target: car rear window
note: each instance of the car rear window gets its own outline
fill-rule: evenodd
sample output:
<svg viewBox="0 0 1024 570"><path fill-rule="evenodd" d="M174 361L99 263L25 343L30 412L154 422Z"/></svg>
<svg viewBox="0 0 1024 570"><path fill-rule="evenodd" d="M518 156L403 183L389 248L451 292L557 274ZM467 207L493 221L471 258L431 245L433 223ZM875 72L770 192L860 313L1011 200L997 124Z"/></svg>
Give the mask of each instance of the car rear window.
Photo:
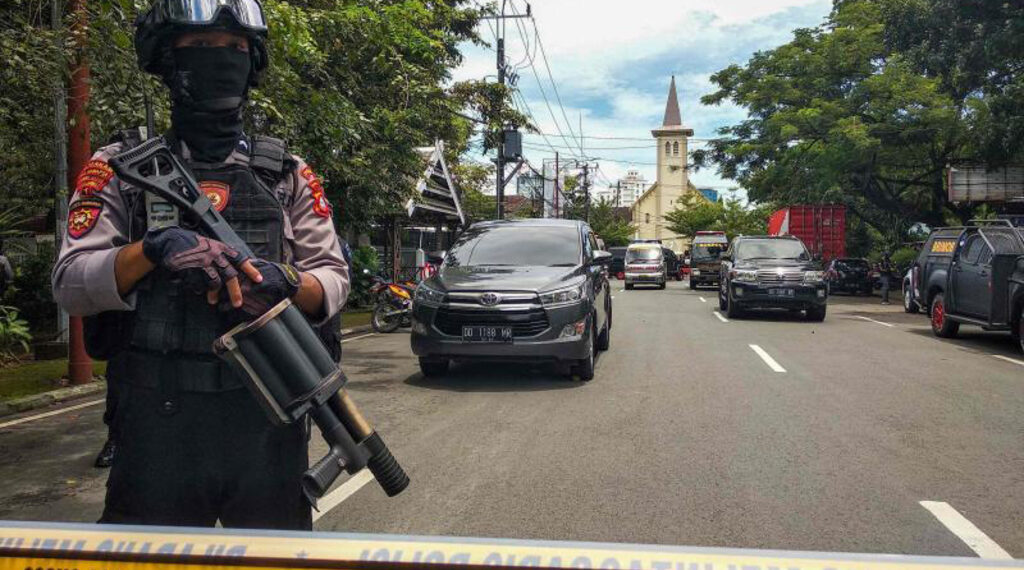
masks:
<svg viewBox="0 0 1024 570"><path fill-rule="evenodd" d="M629 248L626 253L626 262L629 263L636 261L659 261L662 259L663 253L660 247L656 246L652 246L648 247L643 247Z"/></svg>

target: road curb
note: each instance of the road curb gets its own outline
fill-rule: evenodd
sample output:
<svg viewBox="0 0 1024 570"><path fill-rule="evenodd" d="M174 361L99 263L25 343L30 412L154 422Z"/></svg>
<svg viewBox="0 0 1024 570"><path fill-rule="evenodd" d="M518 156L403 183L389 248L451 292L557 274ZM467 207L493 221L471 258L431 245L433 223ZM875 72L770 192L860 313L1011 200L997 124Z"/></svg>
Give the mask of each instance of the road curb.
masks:
<svg viewBox="0 0 1024 570"><path fill-rule="evenodd" d="M357 334L368 332L372 330L372 325L368 324L349 328L342 329L341 334L342 334L342 338Z"/></svg>
<svg viewBox="0 0 1024 570"><path fill-rule="evenodd" d="M0 417L8 416L50 406L72 400L99 393L105 392L106 384L105 380L98 380L88 384L63 388L12 400L5 402L0 402Z"/></svg>

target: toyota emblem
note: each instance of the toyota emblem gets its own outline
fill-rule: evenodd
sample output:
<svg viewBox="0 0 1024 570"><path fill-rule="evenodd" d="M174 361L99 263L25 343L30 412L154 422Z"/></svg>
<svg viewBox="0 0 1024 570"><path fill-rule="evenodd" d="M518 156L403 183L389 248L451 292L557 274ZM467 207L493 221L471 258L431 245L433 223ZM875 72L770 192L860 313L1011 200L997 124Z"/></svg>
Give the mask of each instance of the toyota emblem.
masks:
<svg viewBox="0 0 1024 570"><path fill-rule="evenodd" d="M501 297L498 293L489 292L482 295L481 294L480 301L481 304L487 306L492 306L496 305L501 301Z"/></svg>

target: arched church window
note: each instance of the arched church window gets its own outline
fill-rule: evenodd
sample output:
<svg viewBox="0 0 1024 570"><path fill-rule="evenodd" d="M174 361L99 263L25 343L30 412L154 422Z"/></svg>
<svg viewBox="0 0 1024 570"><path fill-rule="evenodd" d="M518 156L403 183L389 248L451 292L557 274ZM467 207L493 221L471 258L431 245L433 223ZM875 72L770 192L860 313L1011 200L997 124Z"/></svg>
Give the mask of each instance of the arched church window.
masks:
<svg viewBox="0 0 1024 570"><path fill-rule="evenodd" d="M650 215L651 214L647 213L645 215L645 223L649 224L650 222Z"/></svg>
<svg viewBox="0 0 1024 570"><path fill-rule="evenodd" d="M679 145L678 140L677 142L673 142L673 155L678 157L679 153Z"/></svg>
<svg viewBox="0 0 1024 570"><path fill-rule="evenodd" d="M666 156L669 156L671 151L671 146L670 142L666 142L665 145L665 152Z"/></svg>

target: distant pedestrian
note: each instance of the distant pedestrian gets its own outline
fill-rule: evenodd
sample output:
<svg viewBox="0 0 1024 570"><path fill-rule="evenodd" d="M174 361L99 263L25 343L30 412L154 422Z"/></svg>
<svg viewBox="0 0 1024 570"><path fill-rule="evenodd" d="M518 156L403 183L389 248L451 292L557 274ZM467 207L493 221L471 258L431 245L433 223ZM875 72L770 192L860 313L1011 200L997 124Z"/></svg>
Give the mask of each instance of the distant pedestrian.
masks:
<svg viewBox="0 0 1024 570"><path fill-rule="evenodd" d="M4 297L9 287L13 282L15 275L11 264L8 258L3 252L3 242L0 242L0 301Z"/></svg>
<svg viewBox="0 0 1024 570"><path fill-rule="evenodd" d="M882 257L882 261L879 265L879 269L882 297L882 305L890 305L889 297L891 280L894 269L888 252L884 252Z"/></svg>

